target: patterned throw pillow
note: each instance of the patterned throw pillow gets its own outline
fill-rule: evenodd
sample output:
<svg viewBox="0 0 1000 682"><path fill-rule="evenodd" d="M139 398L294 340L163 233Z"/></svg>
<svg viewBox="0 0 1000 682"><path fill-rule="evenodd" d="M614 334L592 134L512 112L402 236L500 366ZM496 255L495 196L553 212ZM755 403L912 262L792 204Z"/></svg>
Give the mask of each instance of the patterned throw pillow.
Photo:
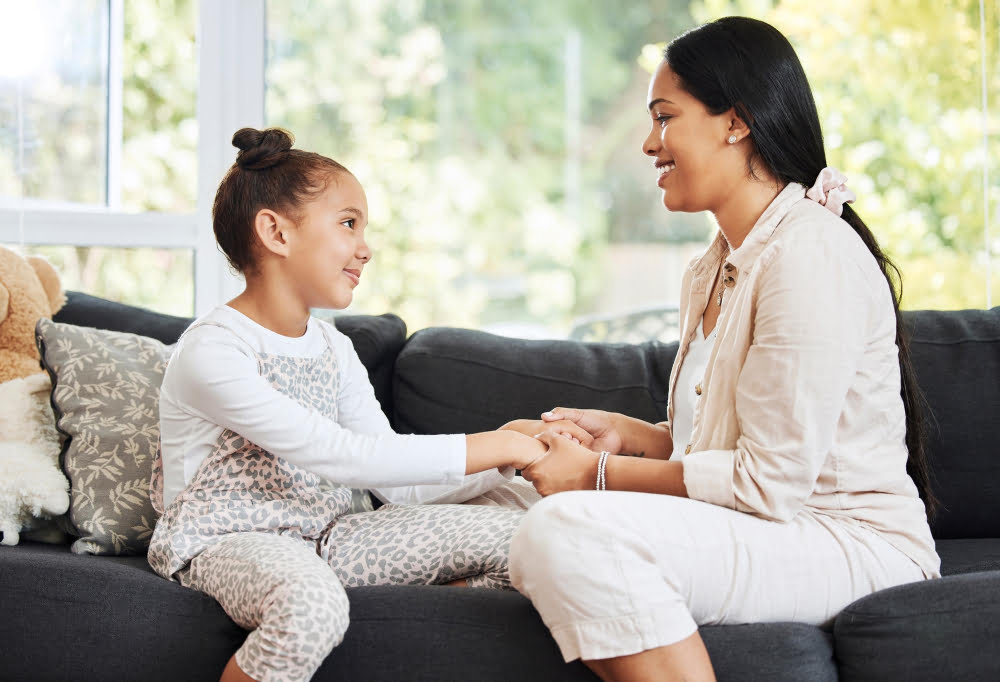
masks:
<svg viewBox="0 0 1000 682"><path fill-rule="evenodd" d="M104 555L145 554L156 519L149 497L149 480L159 435L158 403L160 387L172 347L147 337L52 322L43 318L36 326L36 338L43 364L53 380L52 403L59 431L65 436L60 463L71 485L70 531L79 537L71 546L72 552Z"/></svg>

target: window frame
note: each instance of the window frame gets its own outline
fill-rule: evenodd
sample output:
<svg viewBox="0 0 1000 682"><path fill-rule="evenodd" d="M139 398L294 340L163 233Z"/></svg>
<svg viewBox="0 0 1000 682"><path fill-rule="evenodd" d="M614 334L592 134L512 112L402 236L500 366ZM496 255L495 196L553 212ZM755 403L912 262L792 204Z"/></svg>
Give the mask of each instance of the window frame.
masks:
<svg viewBox="0 0 1000 682"><path fill-rule="evenodd" d="M242 127L262 127L264 123L265 51L265 0L200 0L198 4L197 50L199 68L197 98L198 146L197 206L195 213L129 212L120 211L120 185L122 134L122 55L124 0L108 0L108 72L107 199L104 205L25 199L0 201L0 242L45 245L97 246L122 248L147 247L193 250L194 257L194 309L197 316L240 292L242 280L232 273L216 245L211 222L211 209L218 181L233 162L236 153L230 142L233 132ZM259 35L260 41L246 41L246 35Z"/></svg>

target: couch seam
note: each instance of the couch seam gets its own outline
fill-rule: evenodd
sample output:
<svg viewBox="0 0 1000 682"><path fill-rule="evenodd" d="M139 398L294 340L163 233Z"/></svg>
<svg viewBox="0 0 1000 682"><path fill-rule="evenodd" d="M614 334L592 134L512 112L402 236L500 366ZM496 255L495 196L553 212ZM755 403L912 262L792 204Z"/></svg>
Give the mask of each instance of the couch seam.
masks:
<svg viewBox="0 0 1000 682"><path fill-rule="evenodd" d="M940 346L955 345L973 343L991 344L1000 341L1000 337L986 339L980 338L968 338L968 337L947 341L926 339L915 336L910 338L910 343L916 343Z"/></svg>

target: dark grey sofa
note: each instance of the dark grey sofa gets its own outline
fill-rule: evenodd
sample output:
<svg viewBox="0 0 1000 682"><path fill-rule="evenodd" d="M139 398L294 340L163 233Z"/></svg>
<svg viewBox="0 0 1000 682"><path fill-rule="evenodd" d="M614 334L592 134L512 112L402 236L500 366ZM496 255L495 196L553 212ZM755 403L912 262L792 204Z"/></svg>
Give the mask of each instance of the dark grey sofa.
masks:
<svg viewBox="0 0 1000 682"><path fill-rule="evenodd" d="M799 624L773 623L701 628L719 680L1000 680L1000 449L1000 307L988 311L916 312L905 315L913 335L912 351L930 412L936 491L946 507L932 524L946 578L893 588L865 597L846 608L829 631ZM212 599L157 577L141 557L99 557L70 554L67 545L24 544L0 548L0 680L214 680L245 636ZM677 344L623 345L511 340L469 330L433 328L406 337L402 320L388 316L341 316L336 325L350 336L370 374L382 406L398 430L419 433L478 431L561 404L612 409L655 421L664 417L668 376ZM515 593L428 587L350 588L351 622L346 638L319 670L316 680L596 680L582 664L563 665L556 647L528 600ZM189 322L73 292L56 321L138 333L172 342Z"/></svg>

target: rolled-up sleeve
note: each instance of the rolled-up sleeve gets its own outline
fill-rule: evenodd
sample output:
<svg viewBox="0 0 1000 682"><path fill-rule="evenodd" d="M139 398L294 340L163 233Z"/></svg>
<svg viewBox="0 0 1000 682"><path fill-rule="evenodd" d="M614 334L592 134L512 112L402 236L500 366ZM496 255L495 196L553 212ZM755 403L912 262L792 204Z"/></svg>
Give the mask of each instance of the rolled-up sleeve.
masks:
<svg viewBox="0 0 1000 682"><path fill-rule="evenodd" d="M752 341L736 382L735 409L740 431L735 449L693 452L684 458L684 481L689 497L778 521L790 520L802 509L834 444L838 424L865 350L864 343L874 284L851 259L852 252L825 242L807 246L805 258L801 249L778 249L757 261L760 270L753 302L755 309Z"/></svg>

